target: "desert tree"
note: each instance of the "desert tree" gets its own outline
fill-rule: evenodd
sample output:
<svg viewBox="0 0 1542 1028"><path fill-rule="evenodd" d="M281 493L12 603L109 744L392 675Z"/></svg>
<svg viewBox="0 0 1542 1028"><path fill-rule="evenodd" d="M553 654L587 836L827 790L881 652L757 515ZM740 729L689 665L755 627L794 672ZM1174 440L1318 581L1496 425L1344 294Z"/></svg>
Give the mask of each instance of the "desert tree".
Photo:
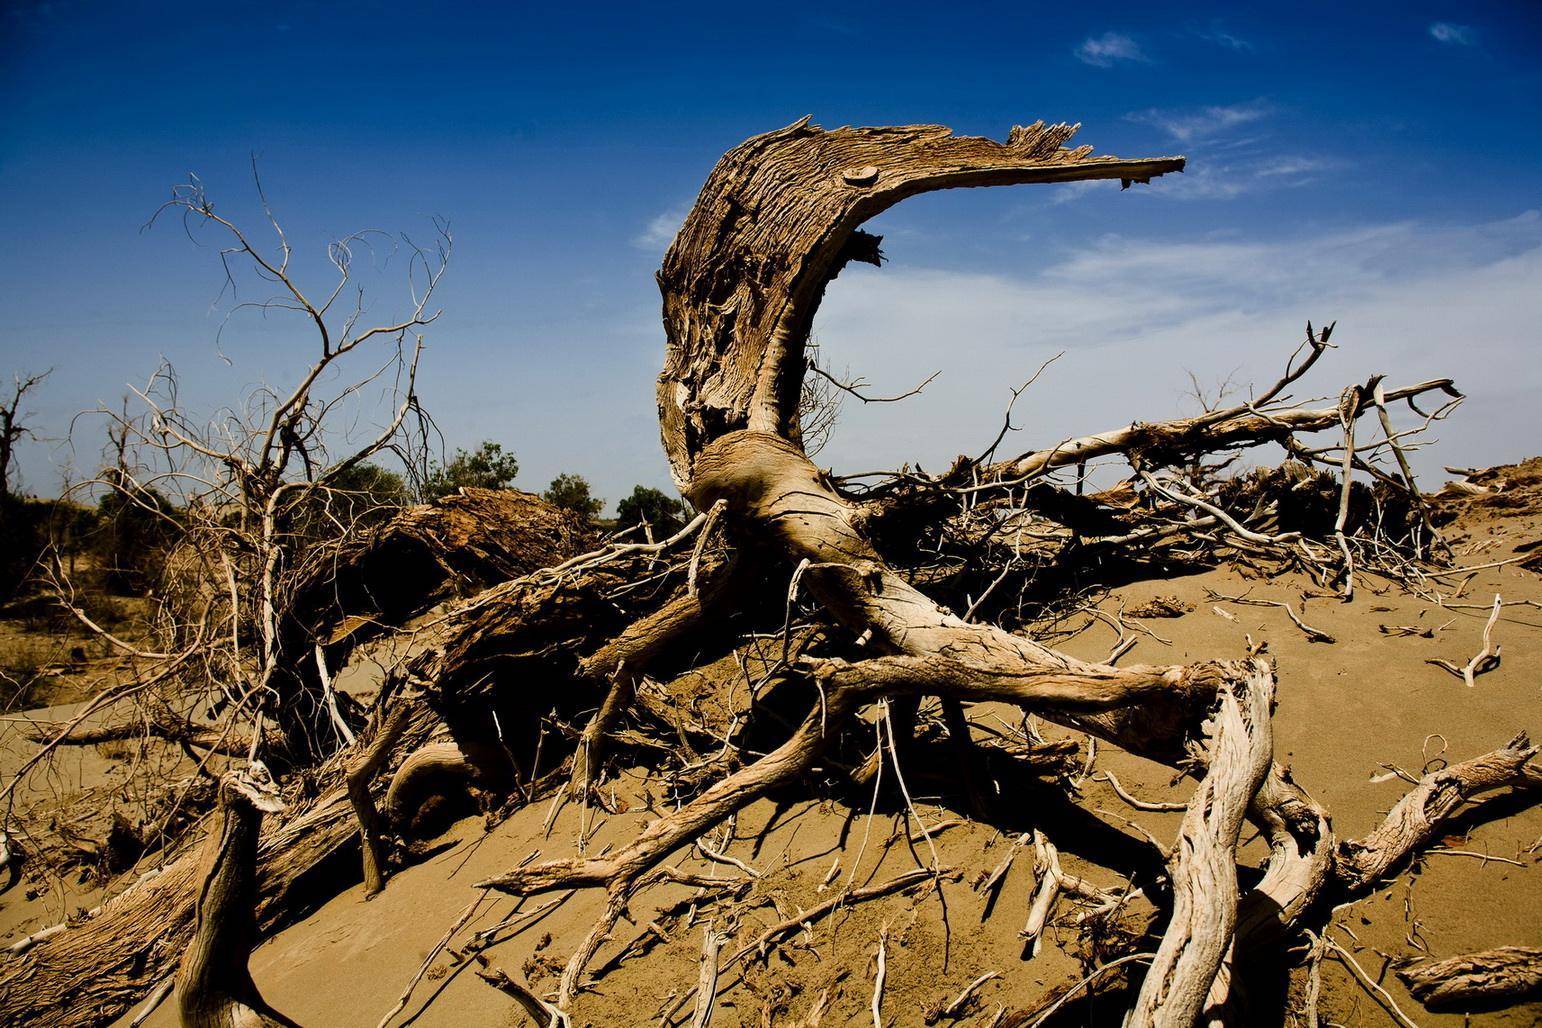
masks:
<svg viewBox="0 0 1542 1028"><path fill-rule="evenodd" d="M176 187L146 227L176 217L189 235L217 238L229 305L226 321L254 314L268 327L309 338L309 355L283 385L261 384L207 415L184 398L178 373L169 363L160 365L120 408L95 411L107 424L107 467L82 487L104 492L103 505L163 526L170 539L157 590L161 603L158 646L140 647L112 639L156 689L115 689L85 707L98 720L106 707L128 701L156 709L118 718L125 731L142 724L167 737L203 739L205 748L267 756L278 766L309 762L352 737L353 730L332 688L324 654L295 611L304 583L356 534L380 503L397 504L406 486L373 461L391 455L408 469L421 466L431 423L419 402L416 384L426 328L440 316L433 299L452 253L449 226L435 221L432 245L375 231L356 233L326 245L331 279L317 292L301 284L291 243L269 205L253 164L253 177L270 238L265 243L217 209L196 176ZM380 323L367 322L365 291L357 280L357 261L366 257L401 266L408 287L398 315ZM90 627L96 628L62 566L54 569L59 598Z"/></svg>
<svg viewBox="0 0 1542 1028"><path fill-rule="evenodd" d="M543 498L553 505L573 512L586 519L592 519L604 508L604 501L591 495L591 487L586 478L580 474L568 472L562 472L555 477L543 494Z"/></svg>
<svg viewBox="0 0 1542 1028"><path fill-rule="evenodd" d="M26 375L14 374L9 398L0 403L0 499L9 498L12 493L15 447L22 440L35 434L26 422L29 416L23 405L29 393L34 392L51 373L52 369L38 374Z"/></svg>
<svg viewBox="0 0 1542 1028"><path fill-rule="evenodd" d="M0 551L0 592L8 595L21 586L30 574L42 548L44 533L40 531L38 511L28 510L19 497L13 495L16 447L22 441L35 435L28 423L30 415L24 406L29 394L34 392L51 373L51 369L40 374L13 374L9 396L0 403Z"/></svg>
<svg viewBox="0 0 1542 1028"><path fill-rule="evenodd" d="M433 499L452 494L463 488L502 489L509 488L517 476L519 468L518 460L513 453L505 451L501 443L485 439L473 450L457 449L455 456L445 463L435 462L427 470L421 492L425 499Z"/></svg>
<svg viewBox="0 0 1542 1028"><path fill-rule="evenodd" d="M688 510L684 503L659 489L639 484L635 486L630 494L617 502L617 528L623 531L641 525L646 527L646 533L651 537L655 536L666 537L678 531L686 523Z"/></svg>

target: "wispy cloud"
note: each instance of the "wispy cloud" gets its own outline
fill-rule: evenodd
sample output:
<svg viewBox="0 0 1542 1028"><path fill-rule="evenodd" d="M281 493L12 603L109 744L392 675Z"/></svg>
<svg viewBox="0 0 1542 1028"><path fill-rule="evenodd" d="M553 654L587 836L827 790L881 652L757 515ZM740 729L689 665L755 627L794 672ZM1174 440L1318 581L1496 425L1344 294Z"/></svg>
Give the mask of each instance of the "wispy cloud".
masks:
<svg viewBox="0 0 1542 1028"><path fill-rule="evenodd" d="M1083 41L1074 51L1077 58L1087 64L1102 68L1109 68L1120 62L1144 62L1148 59L1135 39L1125 34L1110 31Z"/></svg>
<svg viewBox="0 0 1542 1028"><path fill-rule="evenodd" d="M1242 155L1228 155L1223 148L1208 148L1202 156L1192 159L1184 174L1165 177L1158 188L1150 191L1152 202L1216 200L1228 200L1259 191L1296 188L1318 181L1325 173L1348 167L1347 161L1289 154L1261 154L1256 145L1250 145ZM1116 182L1080 181L1063 184L1048 192L1043 202L1053 206L1082 202L1099 193L1116 189Z"/></svg>
<svg viewBox="0 0 1542 1028"><path fill-rule="evenodd" d="M1260 191L1302 187L1315 182L1326 172L1347 167L1345 162L1328 159L1288 155L1258 155L1239 158L1220 157L1193 160L1184 175L1166 178L1161 189L1153 191L1153 199L1181 201L1208 200L1227 200Z"/></svg>
<svg viewBox="0 0 1542 1028"><path fill-rule="evenodd" d="M675 207L662 212L649 221L646 227L632 239L632 245L638 249L654 252L661 252L671 245L688 212L685 207Z"/></svg>
<svg viewBox="0 0 1542 1028"><path fill-rule="evenodd" d="M1262 122L1274 112L1266 101L1259 99L1246 102L1189 109L1150 108L1125 115L1128 120L1155 126L1187 150L1193 159L1185 174L1167 181L1158 192L1162 198L1175 200L1228 199L1261 189L1300 186L1313 181L1322 172L1345 166L1343 161L1276 151L1269 143L1268 132L1235 132L1237 128Z"/></svg>
<svg viewBox="0 0 1542 1028"><path fill-rule="evenodd" d="M1237 104L1210 106L1194 110L1179 110L1151 108L1126 115L1128 120L1150 124L1164 131L1178 141L1187 143L1214 136L1226 130L1261 119L1269 113L1266 105L1260 100Z"/></svg>
<svg viewBox="0 0 1542 1028"><path fill-rule="evenodd" d="M1223 48L1238 52L1252 52L1255 48L1254 44L1248 40L1221 29L1214 29L1207 31L1198 32L1198 37Z"/></svg>
<svg viewBox="0 0 1542 1028"><path fill-rule="evenodd" d="M1337 163L1329 159L1303 156L1283 156L1262 163L1256 170L1256 176L1263 178L1284 178L1299 179L1339 167Z"/></svg>
<svg viewBox="0 0 1542 1028"><path fill-rule="evenodd" d="M1504 222L1450 226L1390 222L1272 241L1108 237L1067 251L1037 272L1009 275L854 267L829 294L816 326L826 358L901 390L941 368L945 373L922 394L899 405L856 405L846 410L823 459L839 467L895 466L908 460L936 467L992 438L999 428L1006 382L1018 383L1058 350L1067 354L1017 407L1025 429L1006 445L1025 450L1070 436L1182 413L1187 368L1204 374L1241 367L1242 380L1269 384L1308 320L1339 322L1336 349L1298 394L1334 398L1344 384L1386 371L1399 383L1451 375L1474 400L1440 430L1441 444L1417 455L1421 472L1438 476L1440 465L1518 459L1536 442L1531 407L1521 398L1542 389L1542 368L1531 356L1542 342L1542 217L1534 211Z"/></svg>
<svg viewBox="0 0 1542 1028"><path fill-rule="evenodd" d="M1473 27L1446 22L1435 22L1430 25L1428 30L1431 37L1443 44L1465 46L1474 46L1477 42L1477 33Z"/></svg>
<svg viewBox="0 0 1542 1028"><path fill-rule="evenodd" d="M1120 185L1110 180L1075 180L1058 185L1052 190L1046 192L1047 202L1052 205L1058 205L1080 201L1092 193L1111 190Z"/></svg>

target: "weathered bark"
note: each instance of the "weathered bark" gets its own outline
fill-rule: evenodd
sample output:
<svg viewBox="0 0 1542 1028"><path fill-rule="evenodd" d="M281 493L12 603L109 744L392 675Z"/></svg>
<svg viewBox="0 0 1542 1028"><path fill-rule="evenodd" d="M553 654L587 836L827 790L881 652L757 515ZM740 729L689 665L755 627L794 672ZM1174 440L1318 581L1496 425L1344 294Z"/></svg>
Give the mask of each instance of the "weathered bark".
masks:
<svg viewBox="0 0 1542 1028"><path fill-rule="evenodd" d="M1240 900L1233 945L1225 954L1207 996L1203 1016L1208 1024L1247 1023L1246 1004L1235 995L1235 967L1269 965L1278 960L1277 949L1291 937L1301 918L1315 905L1333 880L1335 840L1329 816L1292 779L1287 769L1275 763L1271 766L1250 806L1249 817L1268 841L1271 853L1261 881Z"/></svg>
<svg viewBox="0 0 1542 1028"><path fill-rule="evenodd" d="M465 792L478 775L476 764L458 742L450 740L431 743L411 751L391 778L386 795L386 806L394 825L404 828L410 824L427 799L456 791Z"/></svg>
<svg viewBox="0 0 1542 1028"><path fill-rule="evenodd" d="M1124 454L1155 461L1178 461L1189 455L1282 441L1292 433L1319 431L1340 425L1339 407L1311 409L1295 409L1262 415L1239 408L1230 416L1211 414L1156 423L1135 423L1123 428L1063 441L1055 446L981 469L982 476L1016 479L1082 463L1104 456ZM1460 397L1451 379L1438 379L1387 391L1383 399L1390 401L1410 399L1437 390L1453 397Z"/></svg>
<svg viewBox="0 0 1542 1028"><path fill-rule="evenodd" d="M658 396L663 443L677 482L687 492L695 477L694 459L711 440L743 428L798 439L797 404L803 376L805 338L825 287L849 260L879 263L878 238L857 231L862 223L909 196L944 188L1099 179L1142 181L1183 168L1184 159L1125 160L1092 156L1091 147L1064 148L1076 126L1042 124L1013 128L1006 142L955 136L943 126L821 129L805 120L751 139L727 153L713 171L666 257L659 275L668 343Z"/></svg>
<svg viewBox="0 0 1542 1028"><path fill-rule="evenodd" d="M667 257L660 276L669 346L659 389L661 428L676 478L698 506L724 500L745 531L778 541L790 562L810 561L805 581L836 619L867 642L876 658L819 671L832 699L844 699L860 683L883 692L928 691L965 699L1009 697L1044 716L1092 733L1152 759L1180 764L1204 707L1249 679L1248 673L1221 665L1112 668L1080 662L993 627L967 624L888 569L864 534L865 511L842 496L800 450L795 402L802 376L804 339L825 287L848 259L877 260L877 240L857 232L862 220L913 193L944 187L1090 177L1146 178L1182 167L1181 159L1089 165L1087 151L1062 151L1065 128L1016 130L1006 147L980 140L959 141L936 129L820 131L801 124L750 141L721 161ZM1239 944L1253 950L1278 941L1325 889L1334 856L1327 817L1278 767L1268 771L1267 746L1261 764L1249 763L1238 793L1272 843L1264 881L1242 904ZM1105 453L1168 450L1259 442L1336 423L1336 410L1303 412L1278 421L1247 412L1105 433L990 470L999 477L1020 477ZM1202 968L1185 978L1184 1016L1192 1021L1213 984L1212 1008L1218 1011L1229 996L1232 910L1211 935ZM1013 160L1017 146L1058 167L1035 171ZM1224 826L1233 845L1242 809L1234 804ZM1402 390L1398 396L1451 387L1441 380ZM1217 876L1236 888L1229 857ZM1253 714L1267 735L1267 703ZM1169 936L1177 950L1187 951L1181 929ZM1251 681L1273 681L1267 672L1253 671Z"/></svg>
<svg viewBox="0 0 1542 1028"><path fill-rule="evenodd" d="M386 826L378 811L370 788L374 779L399 743L406 729L411 709L409 701L396 704L386 713L373 738L362 752L349 761L345 775L347 792L359 824L362 860L363 891L366 899L373 898L384 886L384 849Z"/></svg>
<svg viewBox="0 0 1542 1028"><path fill-rule="evenodd" d="M447 595L468 595L494 584L519 578L593 548L595 533L579 516L522 491L467 488L433 502L405 508L379 526L346 539L340 551L304 569L294 605L294 624L331 645L363 629L367 635L383 625L397 624Z"/></svg>
<svg viewBox="0 0 1542 1028"><path fill-rule="evenodd" d="M874 686L949 693L963 699L1007 699L1029 705L1044 716L1096 734L1144 756L1170 763L1184 759L1185 745L1219 684L1236 671L1218 664L1114 667L1083 662L991 625L969 623L936 603L886 566L860 530L860 508L840 495L792 442L762 433L739 431L713 443L695 460L696 484L691 494L697 505L727 499L729 509L783 546L791 558L812 562L803 579L839 623L868 639L874 652L896 654L859 662L849 675L872 678Z"/></svg>
<svg viewBox="0 0 1542 1028"><path fill-rule="evenodd" d="M179 858L106 902L82 921L19 956L0 963L0 1020L44 1026L85 1026L111 1021L172 974L192 934L199 884L199 855L195 853ZM263 935L294 918L351 881L335 875L334 862L356 837L357 823L343 782L345 757L340 756L316 771L321 794L310 803L294 805L265 835L258 848L257 928ZM433 712L422 707L402 734L403 747L418 747L441 723Z"/></svg>
<svg viewBox="0 0 1542 1028"><path fill-rule="evenodd" d="M570 792L573 798L586 797L589 789L596 784L605 761L607 736L624 710L633 703L638 677L666 651L694 635L714 617L716 605L734 579L735 561L712 558L687 590L676 595L658 609L627 626L621 633L578 662L581 675L608 683L602 704L586 724L574 753Z"/></svg>
<svg viewBox="0 0 1542 1028"><path fill-rule="evenodd" d="M1242 821L1273 760L1270 721L1274 679L1263 662L1256 660L1252 675L1221 690L1218 708L1208 727L1208 769L1185 814L1171 862L1173 909L1170 921L1127 1022L1134 1028L1157 1025L1187 1028L1195 1023L1227 952L1232 948L1237 909L1236 847Z"/></svg>
<svg viewBox="0 0 1542 1028"><path fill-rule="evenodd" d="M1432 1009L1477 1010L1503 1006L1542 996L1542 947L1501 947L1495 949L1438 960L1429 960L1397 971L1398 976L1420 1002Z"/></svg>
<svg viewBox="0 0 1542 1028"><path fill-rule="evenodd" d="M280 812L284 807L265 767L255 763L243 771L227 773L221 780L215 823L204 845L198 872L199 887L193 935L183 955L175 982L180 1017L185 1028L251 1028L295 1025L265 1003L250 975L247 962L256 937L257 860L258 838L263 814Z"/></svg>
<svg viewBox="0 0 1542 1028"><path fill-rule="evenodd" d="M1183 167L1184 159L1121 160L1063 146L1075 129L1064 125L1014 128L1004 144L925 126L823 131L804 122L750 140L721 159L660 270L668 353L657 385L661 432L674 477L711 527L720 514L748 579L798 566L807 589L857 645L838 659L805 659L787 674L811 674L821 698L780 747L733 771L611 853L532 864L482 884L519 895L589 885L608 889L611 926L630 895L664 871L650 869L749 802L808 774L862 706L882 700L913 704L919 695L943 696L956 742L969 735L960 703L1001 700L1204 778L1185 819L1174 867L1176 912L1136 1011L1138 1023L1184 1024L1233 1014L1233 967L1250 953L1281 941L1330 885L1371 884L1476 789L1531 782L1527 753L1416 790L1373 837L1337 852L1327 816L1270 760L1267 723L1273 671L1258 661L1119 666L1080 661L1019 635L957 615L885 563L875 542L876 509L855 502L808 460L801 443L798 408L807 334L825 289L849 260L879 263L878 239L861 231L862 222L910 195L943 188L1104 178L1143 181ZM633 559L616 546L495 587L465 605L400 675L433 713L399 731L387 720L376 749L360 751L330 767L327 832L334 848L352 835L348 799L365 829L365 877L378 886L380 818L370 788L395 745L417 752L397 778L393 794L422 767L465 766L460 728L486 726L488 708L542 717L556 702L568 717L601 704L583 732L572 782L580 792L599 770L606 740L644 670L727 607L726 580L697 549L685 588L632 591L656 571L657 546ZM1339 423L1339 412L1238 410L1158 425L1135 425L980 470L986 477L1022 477L1116 451L1135 459L1247 445ZM40 948L44 961L66 957L25 1009L44 1023L82 1023L81 1003L62 990L91 965L75 940L109 940L111 961L130 962L138 991L165 973L165 952L150 955L109 934L146 918L184 918L166 933L170 945L190 931L192 871L183 868L159 907L135 900ZM1238 903L1234 850L1244 811L1264 831L1272 853L1261 884ZM314 600L347 615L372 587L321 576ZM566 966L559 1006L571 998L607 925L603 920ZM458 746L417 751L433 731L435 714L448 721ZM458 565L430 553L435 590L457 579ZM344 620L329 631L339 650L352 645L358 624ZM475 553L473 563L501 568L519 552ZM92 986L87 1003L112 1005L113 987ZM43 965L2 971L1 990ZM360 564L389 572L388 546ZM296 846L290 821L267 844ZM1386 396L1450 388L1443 379ZM399 526L395 542L416 546L412 528Z"/></svg>
<svg viewBox="0 0 1542 1028"><path fill-rule="evenodd" d="M1336 874L1342 886L1351 893L1369 889L1392 869L1435 837L1443 822L1472 796L1494 789L1513 786L1535 788L1542 783L1529 763L1539 750L1531 744L1523 732L1503 748L1428 774L1394 806L1381 825L1361 840L1343 842L1336 861Z"/></svg>

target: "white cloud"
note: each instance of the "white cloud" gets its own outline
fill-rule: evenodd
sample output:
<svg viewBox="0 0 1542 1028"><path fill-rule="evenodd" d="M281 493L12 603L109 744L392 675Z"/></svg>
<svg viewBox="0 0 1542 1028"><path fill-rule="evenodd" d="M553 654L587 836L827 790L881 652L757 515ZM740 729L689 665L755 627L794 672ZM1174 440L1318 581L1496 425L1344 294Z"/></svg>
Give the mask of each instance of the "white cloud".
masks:
<svg viewBox="0 0 1542 1028"><path fill-rule="evenodd" d="M1295 154L1273 152L1268 143L1267 133L1242 135L1232 130L1263 121L1274 112L1266 100L1256 99L1248 102L1183 109L1151 108L1126 114L1126 120L1153 125L1189 151L1194 158L1184 175L1171 179L1159 195L1170 200L1228 199L1261 189L1299 186L1315 180L1319 173L1343 166L1345 162Z"/></svg>
<svg viewBox="0 0 1542 1028"><path fill-rule="evenodd" d="M1345 162L1291 155L1265 155L1234 158L1210 156L1191 162L1184 174L1164 181L1164 188L1154 193L1156 199L1180 201L1230 199L1263 190L1300 187L1314 182L1325 172L1345 167Z"/></svg>
<svg viewBox="0 0 1542 1028"><path fill-rule="evenodd" d="M1531 397L1542 391L1542 366L1533 357L1542 342L1542 218L1534 211L1506 222L1450 228L1402 222L1271 242L1106 238L1071 252L1031 275L1014 276L930 270L850 269L830 292L815 328L827 360L872 379L875 391L903 391L940 368L943 373L923 394L897 405L849 406L820 461L849 470L917 461L939 469L960 452L977 450L998 431L1008 383L1017 384L1058 350L1066 353L1017 404L1016 422L1027 427L1004 446L1023 451L1073 435L1186 413L1187 369L1207 380L1239 368L1239 379L1262 388L1273 381L1309 319L1318 324L1338 319L1335 349L1296 393L1332 397L1346 384L1385 371L1395 383L1451 376L1472 398L1438 433L1441 443L1415 455L1419 472L1438 481L1441 464L1483 464L1525 457L1538 448Z"/></svg>
<svg viewBox="0 0 1542 1028"><path fill-rule="evenodd" d="M1197 109L1181 110L1151 108L1126 115L1128 120L1150 124L1160 129L1179 141L1185 143L1214 136L1229 129L1262 119L1269 113L1268 107L1260 99L1248 102L1228 105L1215 105Z"/></svg>
<svg viewBox="0 0 1542 1028"><path fill-rule="evenodd" d="M1302 176L1310 176L1339 166L1333 161L1321 158L1298 156L1280 156L1258 167L1255 173L1260 178L1290 178L1305 181Z"/></svg>
<svg viewBox="0 0 1542 1028"><path fill-rule="evenodd" d="M1442 44L1466 46L1477 45L1477 33L1472 27L1445 22L1435 22L1430 25L1428 30L1431 37Z"/></svg>
<svg viewBox="0 0 1542 1028"><path fill-rule="evenodd" d="M672 244L688 212L687 208L677 207L662 212L653 218L643 230L632 239L632 245L639 249L654 252L662 252Z"/></svg>
<svg viewBox="0 0 1542 1028"><path fill-rule="evenodd" d="M1143 62L1148 60L1138 43L1130 36L1110 31L1099 36L1086 38L1073 52L1083 62L1096 67L1108 68L1121 61L1136 62Z"/></svg>
<svg viewBox="0 0 1542 1028"><path fill-rule="evenodd" d="M1224 48L1239 52L1250 52L1255 49L1254 45L1249 41L1228 32L1219 29L1200 33L1199 37Z"/></svg>
<svg viewBox="0 0 1542 1028"><path fill-rule="evenodd" d="M1111 180L1075 180L1060 184L1046 193L1047 202L1053 205L1057 205L1079 201L1096 192L1109 192L1119 185Z"/></svg>

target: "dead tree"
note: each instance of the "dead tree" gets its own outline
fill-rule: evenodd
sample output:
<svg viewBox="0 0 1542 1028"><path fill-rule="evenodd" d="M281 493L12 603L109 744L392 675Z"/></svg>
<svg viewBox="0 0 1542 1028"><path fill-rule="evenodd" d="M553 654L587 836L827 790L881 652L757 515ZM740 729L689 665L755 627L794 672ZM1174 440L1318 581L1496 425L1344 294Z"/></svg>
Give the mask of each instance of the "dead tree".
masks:
<svg viewBox="0 0 1542 1028"><path fill-rule="evenodd" d="M44 744L44 751L139 723L146 733L208 752L230 751L238 738L278 770L316 765L351 738L360 716L330 688L326 627L313 616L332 562L359 553L377 501L354 484L356 470L382 453L395 453L410 469L426 444L427 423L415 384L426 329L439 315L431 305L451 252L451 236L440 222L436 245L425 249L403 238L409 297L399 318L374 325L364 322L364 292L354 280L356 251L370 252L383 234L367 232L334 241L326 250L336 277L320 292L303 289L291 267L292 247L256 183L273 237L266 245L218 211L196 178L177 188L151 221L179 216L188 232L213 232L219 243L234 315L252 312L293 319L312 340L311 357L285 387L262 385L212 412L201 412L182 397L175 369L163 364L120 410L95 410L106 422L111 464L81 489L111 490L128 509L164 525L172 544L155 591L161 599L155 644L135 646L103 630L84 608L64 566L52 567L52 590L64 607L132 664L133 681L113 686L89 702L80 718L113 719L105 728L72 722ZM35 760L0 788L0 801L8 797ZM263 290L249 301L236 291Z"/></svg>
<svg viewBox="0 0 1542 1028"><path fill-rule="evenodd" d="M277 748L263 750L269 760L313 763L350 735L309 624L297 609L309 572L352 544L376 501L352 485L354 471L380 453L395 453L409 469L420 463L427 421L418 399L416 381L426 330L440 315L431 305L453 249L448 227L436 222L437 242L426 249L403 237L409 295L398 318L374 325L364 321L365 293L355 282L355 264L384 234L365 231L330 243L326 253L336 275L321 293L303 288L291 267L293 249L256 183L274 240L265 246L217 210L196 178L177 189L151 220L179 216L188 230L216 234L230 290L259 288L272 294L234 303L229 314L287 315L311 339L312 355L287 386L261 386L208 419L182 398L175 371L164 364L136 394L138 414L103 411L120 456L97 482L152 514L169 517L154 496L165 492L176 502L175 545L165 614L168 648L181 644L198 650L201 680L179 679L223 724L274 725ZM364 430L344 426L353 418Z"/></svg>
<svg viewBox="0 0 1542 1028"><path fill-rule="evenodd" d="M640 543L617 538L468 598L438 625L429 648L395 673L371 732L324 760L319 776L348 836L361 821L372 845L382 817L360 785L388 762L391 707L415 712L396 749L418 749L442 719L462 753L488 710L532 724L562 723L567 749L557 771L515 774L510 802L528 803L561 777L575 801L592 802L608 753L642 734L620 731L620 715L654 723L669 754L705 738L718 755L677 768L678 803L617 849L515 867L480 884L519 896L584 887L606 890L606 913L566 966L551 1008L565 1017L599 944L641 890L669 878L664 859L772 790L800 785L815 767L856 781L883 757L855 742L861 710L883 702L893 751L908 745L916 700L933 695L951 707L949 731L968 736L962 703L998 701L1185 772L1199 780L1170 865L1174 910L1132 1015L1136 1024L1189 1025L1197 1018L1241 1020L1244 985L1233 971L1295 936L1323 904L1370 889L1430 840L1463 801L1484 790L1535 788L1534 749L1525 738L1422 783L1367 840L1339 845L1328 816L1273 758L1269 712L1276 671L1260 658L1117 666L1074 659L1027 635L1004 596L1025 596L1031 572L1061 570L1091 558L1263 561L1302 569L1351 598L1354 575L1370 565L1392 576L1428 551L1428 528L1407 496L1412 479L1381 468L1415 440L1415 429L1354 438L1357 419L1404 401L1429 425L1462 399L1448 379L1384 390L1380 378L1344 389L1334 407L1302 408L1286 392L1330 347L1331 328L1311 329L1278 383L1244 403L1173 421L1132 424L1009 457L999 452L1005 435L937 476L904 470L867 484L831 478L803 450L808 331L825 290L848 261L880 262L879 242L861 224L906 197L944 188L1103 179L1142 182L1183 168L1183 157L1125 161L1066 146L1073 126L1014 127L1005 142L957 136L938 126L822 130L805 120L737 146L714 169L659 272L668 349L657 392L663 442L677 484L701 513L671 539ZM753 752L731 733L706 730L638 684L646 674L686 676L700 661L743 655L733 618L751 625L760 677L809 684L802 710ZM110 930L142 915L144 900L126 895L0 974L0 992L17 1012L45 1023L86 1024L120 1000L98 988L83 1001L67 991L101 965L120 966L134 954ZM1053 474L1105 455L1125 459L1132 473L1120 488L1085 496L1059 486ZM1224 477L1204 457L1272 443L1291 455L1290 470ZM1237 882L1235 850L1244 818L1259 828L1271 851L1261 879L1246 891ZM917 557L922 548L958 555L958 574L927 577ZM1343 443L1314 447L1299 437L1337 431ZM111 949L88 958L74 939ZM804 595L818 607L795 618Z"/></svg>
<svg viewBox="0 0 1542 1028"><path fill-rule="evenodd" d="M15 444L34 433L25 423L27 415L22 406L27 394L32 391L51 373L51 369L40 374L24 376L20 374L13 376L13 386L10 399L0 404L0 500L11 496L13 463Z"/></svg>

